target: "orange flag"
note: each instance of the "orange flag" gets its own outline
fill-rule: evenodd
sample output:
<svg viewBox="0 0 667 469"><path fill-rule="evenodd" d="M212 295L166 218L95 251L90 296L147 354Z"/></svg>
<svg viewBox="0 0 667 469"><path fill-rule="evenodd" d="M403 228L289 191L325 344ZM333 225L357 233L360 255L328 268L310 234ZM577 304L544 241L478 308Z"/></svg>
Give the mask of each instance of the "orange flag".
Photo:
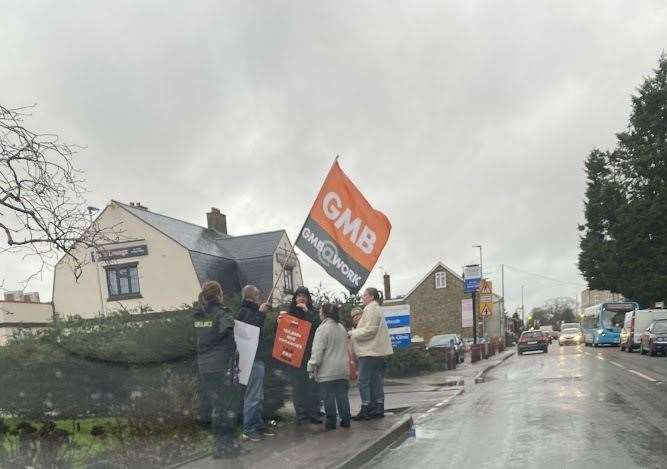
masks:
<svg viewBox="0 0 667 469"><path fill-rule="evenodd" d="M323 267L330 275L341 283L352 293L357 293L363 286L387 241L391 230L391 224L383 213L373 208L354 184L349 180L336 161L333 165L316 199L296 242L296 246Z"/></svg>

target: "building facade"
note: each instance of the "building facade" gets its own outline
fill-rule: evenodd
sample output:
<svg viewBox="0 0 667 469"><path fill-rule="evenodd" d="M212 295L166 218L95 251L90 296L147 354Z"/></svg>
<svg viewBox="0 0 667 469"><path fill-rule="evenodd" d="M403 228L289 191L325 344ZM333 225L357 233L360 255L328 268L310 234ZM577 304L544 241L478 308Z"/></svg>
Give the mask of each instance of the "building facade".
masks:
<svg viewBox="0 0 667 469"><path fill-rule="evenodd" d="M462 277L439 261L404 297L395 299L388 299L383 303L388 306L403 304L409 304L411 316L411 329L414 341L423 340L427 342L435 335L447 333L455 333L465 337L472 337L472 327L462 328L462 299L471 297L464 292L464 283ZM385 293L390 291L389 277L385 277Z"/></svg>
<svg viewBox="0 0 667 469"><path fill-rule="evenodd" d="M273 303L282 302L293 289L303 283L300 265L286 232L282 230L238 236L228 235L226 216L213 207L206 215L208 226L200 226L150 211L140 204L127 204L111 201L94 222L98 229L113 228L114 238L111 242L93 249L78 245L73 252L77 259L87 260L78 279L74 276L68 257L64 257L56 265L54 274L53 303L55 313L63 318L72 315L90 317L121 310L132 312L173 310L194 303L204 281L215 280L221 283L226 293L238 293L244 284L256 284L266 297L270 295ZM278 285L271 295L274 284Z"/></svg>
<svg viewBox="0 0 667 469"><path fill-rule="evenodd" d="M580 309L582 310L590 306L601 303L618 302L626 301L622 294L612 292L608 290L599 290L585 289L580 294Z"/></svg>
<svg viewBox="0 0 667 469"><path fill-rule="evenodd" d="M0 346L5 345L8 340L15 334L23 331L34 332L46 328L53 318L53 307L51 303L44 303L40 302L38 293L9 292L4 295L5 300L0 302Z"/></svg>

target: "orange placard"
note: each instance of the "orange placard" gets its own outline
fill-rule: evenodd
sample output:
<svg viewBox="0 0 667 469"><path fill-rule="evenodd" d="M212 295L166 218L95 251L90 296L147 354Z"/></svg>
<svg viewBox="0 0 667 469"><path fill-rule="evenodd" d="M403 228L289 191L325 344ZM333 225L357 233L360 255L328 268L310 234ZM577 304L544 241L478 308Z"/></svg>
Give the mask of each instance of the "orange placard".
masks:
<svg viewBox="0 0 667 469"><path fill-rule="evenodd" d="M275 359L297 368L301 367L305 351L308 341L312 324L308 321L299 319L286 313L280 315L277 321L277 325L272 355Z"/></svg>

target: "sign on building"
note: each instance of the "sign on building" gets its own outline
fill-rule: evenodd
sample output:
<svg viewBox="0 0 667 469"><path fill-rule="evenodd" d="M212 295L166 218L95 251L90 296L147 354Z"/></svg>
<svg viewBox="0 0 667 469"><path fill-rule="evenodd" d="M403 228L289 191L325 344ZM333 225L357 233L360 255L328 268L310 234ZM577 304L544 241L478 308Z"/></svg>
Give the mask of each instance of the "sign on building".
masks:
<svg viewBox="0 0 667 469"><path fill-rule="evenodd" d="M464 267L464 292L469 293L474 292L478 290L480 286L481 276L482 274L481 267L478 263L473 265L468 265Z"/></svg>
<svg viewBox="0 0 667 469"><path fill-rule="evenodd" d="M144 256L148 255L148 249L147 245L139 245L135 246L130 246L105 250L101 249L96 252L91 253L92 261L107 261L132 257Z"/></svg>
<svg viewBox="0 0 667 469"><path fill-rule="evenodd" d="M472 299L463 299L461 303L462 305L462 311L461 322L462 328L473 327L473 303Z"/></svg>
<svg viewBox="0 0 667 469"><path fill-rule="evenodd" d="M410 305L397 305L395 306L385 306L381 307L387 326L388 326L393 348L405 348L411 345Z"/></svg>

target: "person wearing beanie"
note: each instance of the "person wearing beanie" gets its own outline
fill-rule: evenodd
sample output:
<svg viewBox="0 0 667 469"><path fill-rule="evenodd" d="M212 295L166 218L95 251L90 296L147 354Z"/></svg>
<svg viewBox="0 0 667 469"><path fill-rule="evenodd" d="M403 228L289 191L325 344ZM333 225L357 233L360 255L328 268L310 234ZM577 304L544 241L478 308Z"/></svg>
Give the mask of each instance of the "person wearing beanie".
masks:
<svg viewBox="0 0 667 469"><path fill-rule="evenodd" d="M308 377L307 364L310 359L315 332L320 323L318 314L314 308L310 291L306 287L300 286L295 291L288 309L288 314L311 323L311 329L305 349L302 363L300 368L290 367L287 374L292 388L292 399L294 406L297 420L297 424L311 423L316 424L321 424L322 420L320 416L320 402L317 384Z"/></svg>
<svg viewBox="0 0 667 469"><path fill-rule="evenodd" d="M197 359L201 405L209 415L214 437L214 458L232 457L240 454L240 447L234 436L234 427L239 414L238 404L240 400L240 386L238 380L238 354L234 334L234 318L232 312L222 307L223 292L219 282L207 281L202 286L197 308L193 316L196 340Z"/></svg>

